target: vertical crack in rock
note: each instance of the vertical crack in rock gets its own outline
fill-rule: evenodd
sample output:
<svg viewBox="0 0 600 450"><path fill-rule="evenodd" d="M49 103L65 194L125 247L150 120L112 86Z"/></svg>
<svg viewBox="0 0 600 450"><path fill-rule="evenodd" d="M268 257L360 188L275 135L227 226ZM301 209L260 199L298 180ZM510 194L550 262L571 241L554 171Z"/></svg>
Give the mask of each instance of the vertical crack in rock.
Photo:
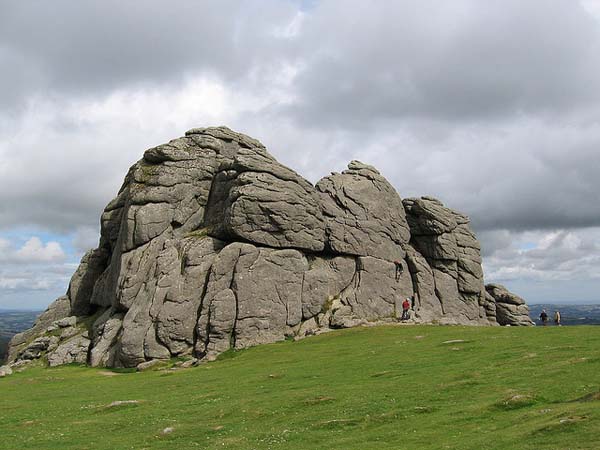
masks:
<svg viewBox="0 0 600 450"><path fill-rule="evenodd" d="M198 324L205 299L209 281L210 273L211 275L211 270L207 270L203 279L202 288L200 293L199 298L200 299L198 308L196 309L195 320L195 324L193 331L193 348L197 349L199 344L198 341L199 337L198 336Z"/></svg>
<svg viewBox="0 0 600 450"><path fill-rule="evenodd" d="M234 300L234 308L233 324L231 329L230 342L229 344L231 349L236 349L236 340L237 326L239 318L239 302L237 294L236 277L237 273L236 269L239 261L239 255L238 257L232 271L232 276L229 288L233 294Z"/></svg>
<svg viewBox="0 0 600 450"><path fill-rule="evenodd" d="M197 341L195 349L196 354L212 358L231 347L232 337L237 323L238 309L238 300L235 292L236 288L235 279L237 272L237 266L246 244L233 243L222 249L216 257L212 265L197 323Z"/></svg>

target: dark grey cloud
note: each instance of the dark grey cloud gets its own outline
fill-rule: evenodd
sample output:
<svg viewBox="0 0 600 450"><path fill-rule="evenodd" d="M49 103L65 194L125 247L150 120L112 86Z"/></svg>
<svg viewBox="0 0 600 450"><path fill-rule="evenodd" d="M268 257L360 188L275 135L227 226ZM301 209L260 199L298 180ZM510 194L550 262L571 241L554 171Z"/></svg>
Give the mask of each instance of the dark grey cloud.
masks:
<svg viewBox="0 0 600 450"><path fill-rule="evenodd" d="M91 95L130 85L176 83L189 75L201 72L235 80L245 77L259 64L276 63L272 56L281 53L279 47L282 41L274 38L273 32L288 23L296 12L295 2L272 0L257 0L251 4L230 0L172 1L167 4L158 0L102 1L85 0L73 2L67 0L24 2L1 0L0 5L0 64L3 68L0 81L12 89L3 89L0 99L4 107L20 107L24 99L33 94L53 92L57 95Z"/></svg>
<svg viewBox="0 0 600 450"><path fill-rule="evenodd" d="M26 108L27 115L14 115L1 121L7 138L0 146L12 166L4 175L6 186L0 194L0 225L39 224L58 230L96 226L98 210L111 198L127 168L147 147L181 134L187 126L206 125L192 115L166 132L148 134L148 127L115 127L115 121L128 122L126 105L112 117L84 119L69 102L101 103L114 92L141 91L149 98L178 90L185 77L209 77L235 101L237 93L249 93L264 105L230 105L231 112L217 115L271 142L273 153L314 181L353 158L364 159L382 168L403 196L430 194L471 215L477 230L511 229L516 230L600 225L600 204L595 200L600 187L600 128L598 124L600 81L597 53L600 37L600 24L579 3L570 1L446 2L384 2L377 7L359 2L324 0L299 11L297 3L269 0L249 3L179 1L166 7L160 2L38 2L3 2L0 17L0 55L13 63L2 76L15 78L14 88L2 90ZM130 118L157 122L164 117L134 110ZM43 130L37 138L17 138L16 128L29 135L36 126ZM50 106L40 107L32 94L50 100ZM47 108L44 118L31 112ZM178 108L165 101L160 107Z"/></svg>
<svg viewBox="0 0 600 450"><path fill-rule="evenodd" d="M62 232L68 232L79 226L87 226L98 223L100 210L110 199L119 186L128 166L135 160L129 160L126 154L120 154L119 149L103 149L101 144L110 145L110 140L105 138L100 142L92 141L97 135L86 136L85 132L71 133L64 131L61 137L40 123L45 132L40 136L34 136L29 139L17 140L0 146L0 153L4 160L4 165L0 167L3 180L0 195L0 228L30 225L39 226L43 229ZM116 168L121 173L117 174L111 171Z"/></svg>
<svg viewBox="0 0 600 450"><path fill-rule="evenodd" d="M528 131L513 141L508 139L494 146L490 160L485 163L485 177L475 189L478 194L469 196L465 191L460 204L470 211L477 229L486 230L502 228L516 230L591 227L600 225L600 204L597 200L600 189L600 180L597 175L600 171L600 127L596 127L590 132L578 127L563 127L557 124L547 124L540 127L531 125Z"/></svg>
<svg viewBox="0 0 600 450"><path fill-rule="evenodd" d="M350 123L362 126L387 120L414 118L438 119L451 122L488 120L521 113L565 113L584 104L592 104L600 98L600 62L595 56L600 50L600 27L579 3L570 0L546 1L540 0L510 1L463 1L443 2L435 1L413 2L407 1L385 2L376 7L369 3L333 1L320 2L303 29L301 37L311 49L297 80L300 101L290 107L298 118L313 126L344 126Z"/></svg>

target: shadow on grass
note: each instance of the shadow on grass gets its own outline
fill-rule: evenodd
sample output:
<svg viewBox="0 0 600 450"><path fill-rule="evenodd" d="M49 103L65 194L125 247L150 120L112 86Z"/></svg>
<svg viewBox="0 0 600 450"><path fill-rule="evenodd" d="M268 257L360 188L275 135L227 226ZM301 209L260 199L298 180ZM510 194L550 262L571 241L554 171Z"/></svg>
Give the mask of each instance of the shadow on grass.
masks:
<svg viewBox="0 0 600 450"><path fill-rule="evenodd" d="M600 391L592 393L583 396L571 401L572 402L589 402L600 401Z"/></svg>
<svg viewBox="0 0 600 450"><path fill-rule="evenodd" d="M558 433L572 433L578 431L584 423L588 420L587 416L575 416L564 417L556 419L551 423L543 426L533 431L531 435L554 435Z"/></svg>
<svg viewBox="0 0 600 450"><path fill-rule="evenodd" d="M303 401L303 404L308 406L312 406L320 404L334 402L335 398L327 396L320 396L318 397L310 398Z"/></svg>
<svg viewBox="0 0 600 450"><path fill-rule="evenodd" d="M224 352L219 354L216 359L216 361L225 361L234 359L240 356L240 355L244 352L236 350L230 348L230 349Z"/></svg>

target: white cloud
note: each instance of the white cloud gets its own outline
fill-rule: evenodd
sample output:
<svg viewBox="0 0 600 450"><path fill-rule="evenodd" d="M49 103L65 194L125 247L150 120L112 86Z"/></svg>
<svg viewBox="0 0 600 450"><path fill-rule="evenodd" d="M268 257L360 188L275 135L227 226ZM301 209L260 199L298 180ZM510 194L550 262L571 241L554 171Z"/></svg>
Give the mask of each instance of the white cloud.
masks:
<svg viewBox="0 0 600 450"><path fill-rule="evenodd" d="M594 18L600 22L600 0L582 0L582 5L588 13L592 15Z"/></svg>
<svg viewBox="0 0 600 450"><path fill-rule="evenodd" d="M51 240L44 242L38 237L32 236L20 245L14 240L0 238L0 308L9 308L42 309L59 295L64 294L70 278L75 269L76 265L67 261L68 256L59 242Z"/></svg>
<svg viewBox="0 0 600 450"><path fill-rule="evenodd" d="M39 290L44 291L49 289L53 284L52 280L46 279L38 279L32 278L31 274L27 274L23 277L5 276L0 276L0 290L6 289L7 290Z"/></svg>
<svg viewBox="0 0 600 450"><path fill-rule="evenodd" d="M44 245L38 237L31 237L20 249L16 251L15 256L20 260L26 262L43 262L60 261L64 260L66 256L61 246L58 242L48 242Z"/></svg>
<svg viewBox="0 0 600 450"><path fill-rule="evenodd" d="M66 259L66 255L60 244L54 241L50 241L44 244L39 237L33 236L26 241L20 248L15 248L7 239L0 239L0 261L8 262L14 264L30 264L56 262L61 262Z"/></svg>

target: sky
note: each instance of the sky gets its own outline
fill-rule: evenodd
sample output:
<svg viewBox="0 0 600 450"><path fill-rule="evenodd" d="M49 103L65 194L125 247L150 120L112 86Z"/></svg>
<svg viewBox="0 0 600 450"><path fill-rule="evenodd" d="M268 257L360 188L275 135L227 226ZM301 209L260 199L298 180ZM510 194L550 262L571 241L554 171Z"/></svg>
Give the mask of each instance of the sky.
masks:
<svg viewBox="0 0 600 450"><path fill-rule="evenodd" d="M224 125L261 140L275 157L313 182L357 159L377 167L403 197L429 195L468 215L482 244L486 282L502 283L530 302L600 303L600 0L440 0L396 1L322 0L169 1L146 0L0 1L0 267L0 308L42 309L64 292L83 252L98 245L100 212L117 192L128 169L147 149L176 137L193 127Z"/></svg>

